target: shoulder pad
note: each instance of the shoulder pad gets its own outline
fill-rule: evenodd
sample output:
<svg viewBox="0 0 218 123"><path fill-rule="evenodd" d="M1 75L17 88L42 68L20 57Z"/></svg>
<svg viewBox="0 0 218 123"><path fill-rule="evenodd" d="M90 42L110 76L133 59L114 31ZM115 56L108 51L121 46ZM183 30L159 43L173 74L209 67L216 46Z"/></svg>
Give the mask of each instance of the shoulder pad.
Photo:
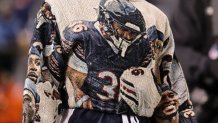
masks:
<svg viewBox="0 0 218 123"><path fill-rule="evenodd" d="M66 40L69 41L73 42L77 40L82 40L83 38L83 36L81 36L85 33L84 32L88 30L88 28L87 24L83 21L74 21L70 23L65 29L63 33Z"/></svg>

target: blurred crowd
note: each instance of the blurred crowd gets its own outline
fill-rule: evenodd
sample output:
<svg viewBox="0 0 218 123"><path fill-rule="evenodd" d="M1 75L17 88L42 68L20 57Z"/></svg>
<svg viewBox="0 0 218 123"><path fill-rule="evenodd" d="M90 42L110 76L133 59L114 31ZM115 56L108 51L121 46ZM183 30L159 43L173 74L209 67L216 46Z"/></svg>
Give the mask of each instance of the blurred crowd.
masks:
<svg viewBox="0 0 218 123"><path fill-rule="evenodd" d="M218 123L218 46L218 9L217 11L218 1L214 0L147 0L150 2L160 8L169 18L174 36L176 47L176 54L182 66L190 91L191 96L198 119L199 123ZM26 68L28 50L33 29L33 25L37 10L38 10L43 0L0 0L0 123L13 122L11 123L21 122L22 108L22 93L24 81L26 74Z"/></svg>
<svg viewBox="0 0 218 123"><path fill-rule="evenodd" d="M23 84L25 76L26 66L25 68L28 49L33 26L33 19L37 10L38 10L40 5L42 1L38 0L37 1L33 0L0 0L0 123L20 123L22 118L22 102Z"/></svg>

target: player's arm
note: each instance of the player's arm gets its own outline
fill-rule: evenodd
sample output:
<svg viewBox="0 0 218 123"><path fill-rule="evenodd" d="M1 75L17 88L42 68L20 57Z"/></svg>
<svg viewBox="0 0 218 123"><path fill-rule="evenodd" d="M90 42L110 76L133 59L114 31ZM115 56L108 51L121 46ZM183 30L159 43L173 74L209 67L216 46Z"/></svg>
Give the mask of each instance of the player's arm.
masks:
<svg viewBox="0 0 218 123"><path fill-rule="evenodd" d="M176 99L179 105L178 110L178 116L175 116L180 120L176 122L183 123L197 123L197 122L191 101L190 102L189 92L186 80L185 79L183 71L177 58L176 59L175 50L176 47L175 47L173 35L168 21L167 19L166 29L166 33L164 34L169 34L168 39L167 37L164 44L163 42L163 46L165 46L166 43L165 51L162 52L165 54L162 59L162 63L161 66L164 72L165 79L164 80L170 84L170 87L172 91L176 94L178 98Z"/></svg>
<svg viewBox="0 0 218 123"><path fill-rule="evenodd" d="M174 54L175 46L173 37L171 29L167 18L166 20L166 26L164 35L165 39L163 41L163 47L161 55L160 73L161 77L162 83L167 84L169 85L164 87L167 87L165 88L163 87L162 99L160 103L159 107L157 107L158 111L158 112L155 113L158 114L159 113L166 117L158 117L157 115L156 119L159 123L163 123L167 121L169 121L172 123L195 123L197 122L195 117L194 114L192 106L190 102L188 89L186 81L184 77L184 75L180 65ZM171 92L167 94L169 96L165 96L166 92ZM169 90L165 91L163 91L167 89ZM161 102L166 102L165 104Z"/></svg>
<svg viewBox="0 0 218 123"><path fill-rule="evenodd" d="M187 86L183 74L181 67L178 62L174 57L174 51L175 49L173 36L169 24L168 20L166 17L165 29L161 31L164 32L164 36L163 43L160 42L162 41L157 42L155 45L160 47L159 59L160 61L160 80L161 84L160 84L162 91L162 98L160 102L155 111L155 112L154 116L157 123L163 123L167 122L172 123L177 123L182 122L180 121L184 119L181 114L182 111L179 111L180 104L184 102L184 100L188 99L189 97ZM192 122L192 120L190 120L186 119L186 122Z"/></svg>
<svg viewBox="0 0 218 123"><path fill-rule="evenodd" d="M169 24L168 20L166 16L161 16L161 19L164 21L158 21L156 25L149 28L148 29L148 38L151 42L150 45L152 53L152 55L155 61L155 65L152 71L153 71L154 74L157 80L157 83L161 85L167 85L164 87L166 87L170 88L170 83L169 76L171 69L173 58L175 45L174 47L174 41L173 37Z"/></svg>
<svg viewBox="0 0 218 123"><path fill-rule="evenodd" d="M73 87L74 91L75 100L76 104L76 107L81 107L91 109L93 108L91 102L91 100L90 100L88 95L87 95L80 89L83 84L85 79L87 75L87 74L77 70L73 68L68 66L67 69L66 74L70 81Z"/></svg>
<svg viewBox="0 0 218 123"><path fill-rule="evenodd" d="M33 36L31 41L31 45L29 51L28 59L27 76L25 80L23 95L23 121L24 123L28 123L33 122L37 108L36 103L39 103L40 99L39 95L37 94L36 85L40 76L41 76L41 55L44 49L45 45L45 41L47 41L50 39L48 33L50 32L48 28L52 26L50 25L53 23L47 24L49 23L48 18L52 17L52 15L50 9L51 9L49 5L46 3L44 3L38 13L35 21L35 25L33 33Z"/></svg>
<svg viewBox="0 0 218 123"><path fill-rule="evenodd" d="M172 85L171 89L175 92L176 92L179 98L178 99L179 103L179 107L178 111L180 123L194 123L198 122L196 120L195 113L194 113L192 104L190 100L189 91L186 80L183 73L182 68L178 61L176 57L174 56L173 62L170 74L171 84Z"/></svg>
<svg viewBox="0 0 218 123"><path fill-rule="evenodd" d="M173 60L174 53L175 47L173 36L171 30L169 29L167 30L170 30L168 35L163 41L162 47L163 45L163 47L160 59L161 59L160 62L160 72L161 82L167 84L171 85L170 84L170 80L169 75L171 71L171 68ZM170 28L169 26L168 28Z"/></svg>
<svg viewBox="0 0 218 123"><path fill-rule="evenodd" d="M66 75L69 79L72 85L74 92L76 107L80 107L92 109L92 105L88 95L87 95L80 89L83 84L87 74L87 70L83 68L87 68L86 64L84 61L85 54L84 53L84 46L83 48L84 41L86 41L87 36L85 36L85 31L88 30L87 26L85 25L83 21L75 21L66 27L63 33L64 33L65 40L62 40L62 43L63 51L68 58L69 58L68 65L66 73Z"/></svg>

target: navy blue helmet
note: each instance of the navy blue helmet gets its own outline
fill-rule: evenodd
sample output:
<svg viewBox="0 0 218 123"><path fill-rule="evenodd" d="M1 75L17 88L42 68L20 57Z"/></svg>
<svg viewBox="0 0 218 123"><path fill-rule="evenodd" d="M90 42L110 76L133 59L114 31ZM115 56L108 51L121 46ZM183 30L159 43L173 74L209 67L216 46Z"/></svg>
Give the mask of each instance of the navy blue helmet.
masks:
<svg viewBox="0 0 218 123"><path fill-rule="evenodd" d="M126 0L101 0L99 7L99 11L98 20L103 27L103 29L107 34L107 38L109 37L110 40L117 49L120 50L121 55L124 56L126 51L129 46L143 37L146 33L145 21L142 14L141 13L134 5ZM119 35L118 29L124 30L131 33L128 34L135 35L130 37L132 38L127 39L120 34ZM113 26L114 22L119 25L119 28L116 28Z"/></svg>
<svg viewBox="0 0 218 123"><path fill-rule="evenodd" d="M145 22L143 16L139 10L132 4L126 0L101 0L99 7L99 16L98 20L102 23L105 24L106 28L108 28L107 32L108 31L112 31L113 33L113 30L111 26L111 24L113 21L118 23L123 27L135 32L141 33L145 32L146 28L145 27Z"/></svg>

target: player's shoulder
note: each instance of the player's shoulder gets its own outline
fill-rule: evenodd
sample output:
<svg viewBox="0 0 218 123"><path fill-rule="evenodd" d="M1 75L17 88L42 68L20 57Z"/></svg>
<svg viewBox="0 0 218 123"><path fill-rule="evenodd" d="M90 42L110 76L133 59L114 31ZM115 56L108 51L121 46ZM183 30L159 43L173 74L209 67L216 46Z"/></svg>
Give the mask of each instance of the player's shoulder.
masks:
<svg viewBox="0 0 218 123"><path fill-rule="evenodd" d="M169 27L170 29L169 25L169 21L168 18L164 12L152 4L144 0L135 0L132 2L137 9L139 9L139 10L142 14L144 18L147 30L148 31L149 31L153 30L154 31L157 30L162 33L164 34L164 38L168 37L170 32ZM154 30L152 29L154 29L156 30Z"/></svg>
<svg viewBox="0 0 218 123"><path fill-rule="evenodd" d="M91 31L94 26L93 27L93 22L90 21L76 20L74 21L73 21L65 27L64 31L63 32L64 36L66 40L71 41L78 39L80 39L84 37L84 35L89 34L87 33Z"/></svg>
<svg viewBox="0 0 218 123"><path fill-rule="evenodd" d="M139 8L139 10L142 14L146 22L146 27L151 27L149 26L156 25L158 23L166 23L168 20L168 18L165 13L158 8L152 4L144 0L135 0L131 2L138 10Z"/></svg>
<svg viewBox="0 0 218 123"><path fill-rule="evenodd" d="M165 13L154 5L144 0L130 0L133 5L138 9L139 9L144 16L144 14L148 15L158 18L162 18L166 19L167 17Z"/></svg>

